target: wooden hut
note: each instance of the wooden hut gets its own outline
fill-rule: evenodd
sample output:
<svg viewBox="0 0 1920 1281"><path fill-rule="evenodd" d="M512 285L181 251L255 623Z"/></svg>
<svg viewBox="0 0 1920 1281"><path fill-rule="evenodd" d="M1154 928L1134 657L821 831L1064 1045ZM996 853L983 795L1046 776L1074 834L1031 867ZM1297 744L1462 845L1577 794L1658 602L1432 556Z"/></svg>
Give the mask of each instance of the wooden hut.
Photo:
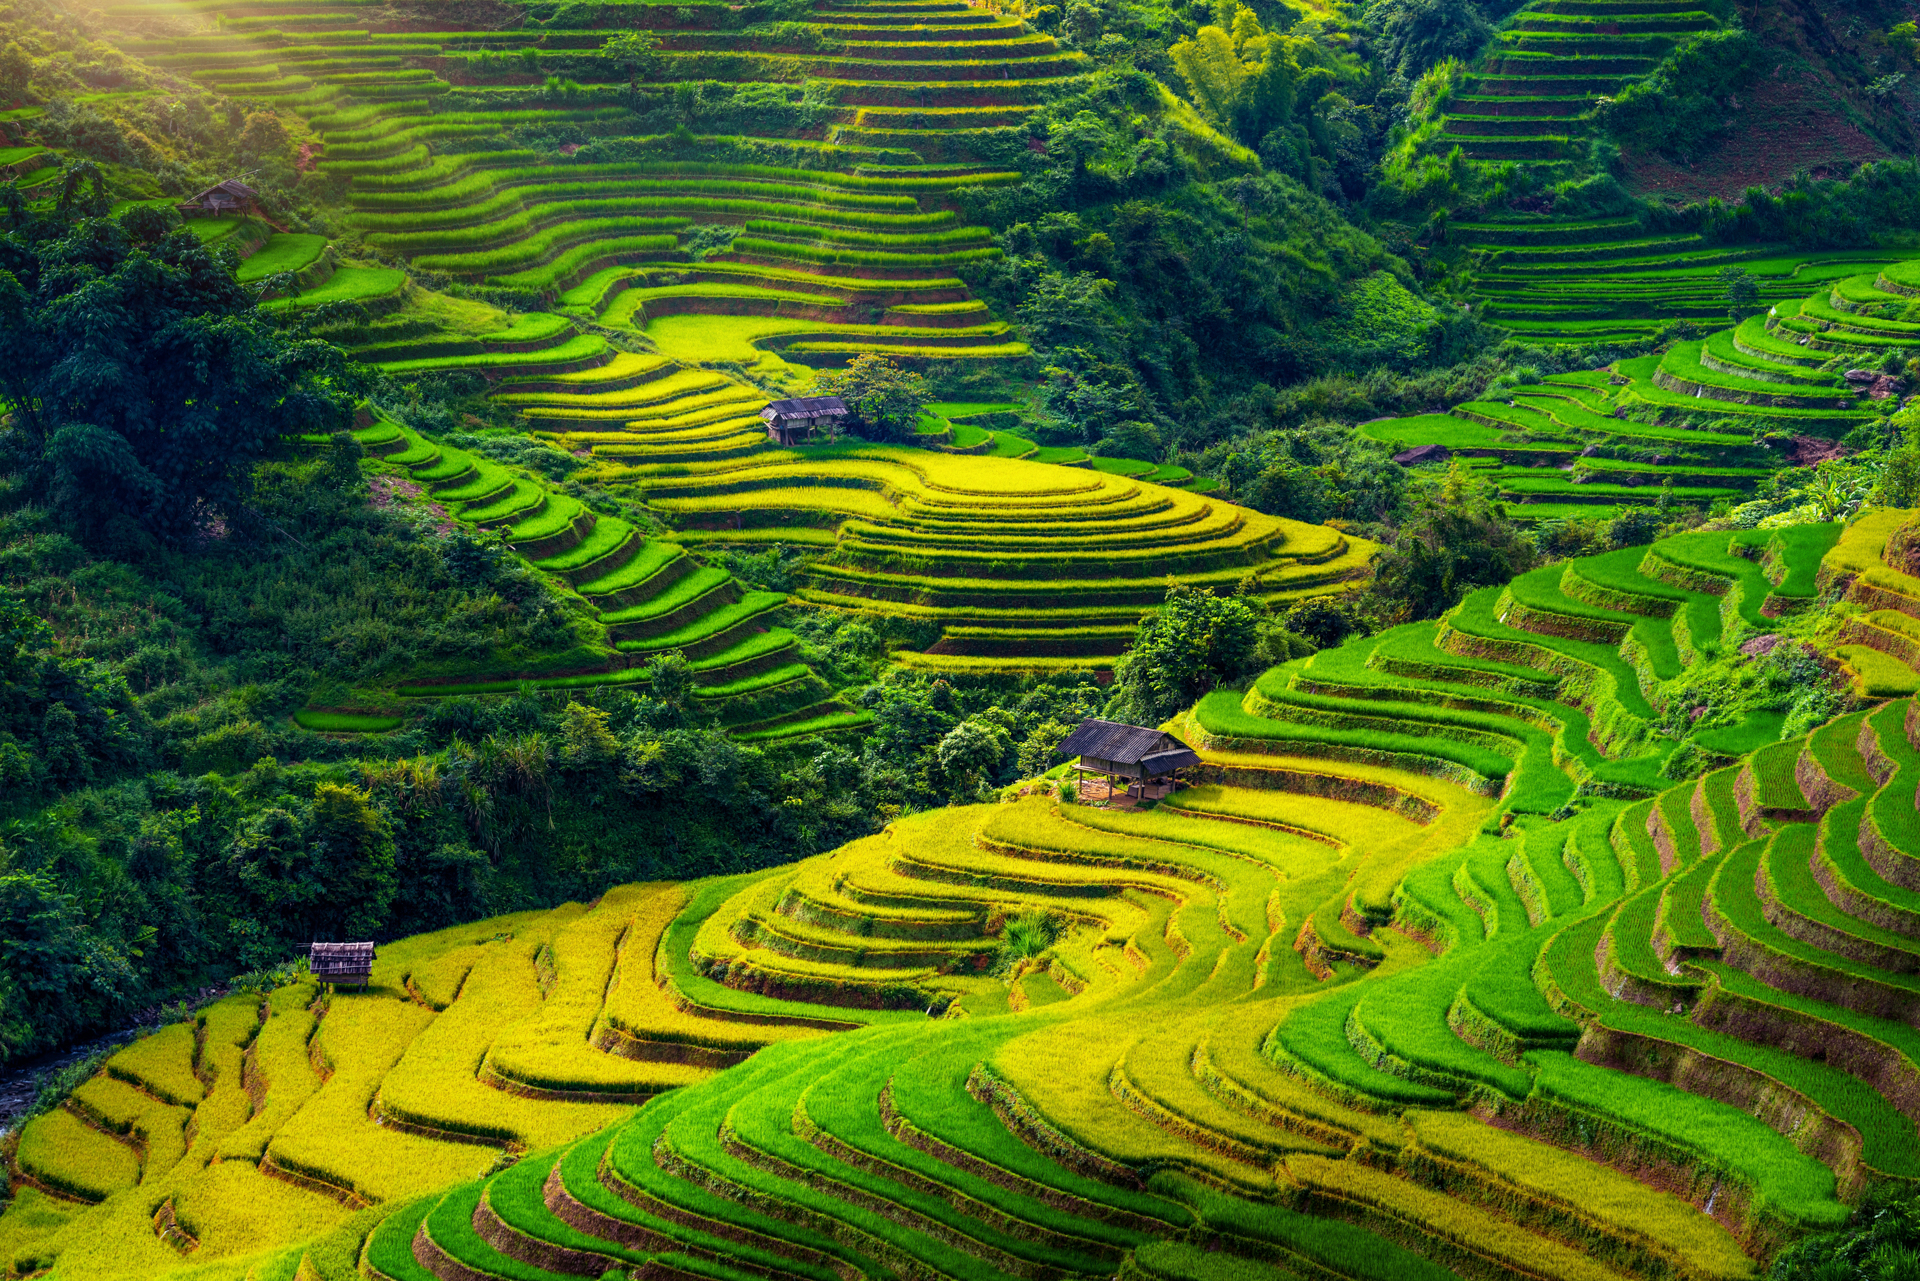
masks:
<svg viewBox="0 0 1920 1281"><path fill-rule="evenodd" d="M768 437L771 442L783 446L793 446L811 441L816 429L848 414L843 398L830 396L786 399L772 402L759 415L767 425Z"/></svg>
<svg viewBox="0 0 1920 1281"><path fill-rule="evenodd" d="M333 943L314 942L310 946L310 972L317 979L329 983L357 982L364 988L369 981L375 953L375 944L371 942L355 942Z"/></svg>
<svg viewBox="0 0 1920 1281"><path fill-rule="evenodd" d="M1199 755L1180 740L1166 731L1089 718L1081 723L1056 749L1061 754L1079 757L1072 769L1083 777L1089 774L1106 777L1109 797L1113 795L1114 779L1126 779L1126 794L1133 798L1156 800L1170 794L1177 782L1177 770L1200 763Z"/></svg>
<svg viewBox="0 0 1920 1281"><path fill-rule="evenodd" d="M237 179L229 179L210 187L182 202L177 208L183 217L219 217L237 215L259 215L258 192Z"/></svg>

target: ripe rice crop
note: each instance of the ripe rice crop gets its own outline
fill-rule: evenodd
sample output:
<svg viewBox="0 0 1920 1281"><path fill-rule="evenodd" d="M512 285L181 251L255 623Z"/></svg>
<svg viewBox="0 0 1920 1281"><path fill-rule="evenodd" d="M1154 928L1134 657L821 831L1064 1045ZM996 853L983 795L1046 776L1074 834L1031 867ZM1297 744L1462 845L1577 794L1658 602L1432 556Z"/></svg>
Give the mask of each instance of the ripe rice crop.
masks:
<svg viewBox="0 0 1920 1281"><path fill-rule="evenodd" d="M634 911L645 904L650 892L638 886L609 891L593 911L554 933L551 950L554 980L543 1001L533 1010L498 1033L486 1054L485 1069L515 1085L562 1092L607 1095L609 1099L623 1102L704 1077L703 1070L672 1072L670 1065L640 1064L593 1049L591 1038L613 970L616 946L632 924Z"/></svg>
<svg viewBox="0 0 1920 1281"><path fill-rule="evenodd" d="M1192 845L1236 855L1271 866L1290 879L1299 879L1329 866L1341 856L1337 841L1315 840L1283 831L1161 812L1134 814L1088 808L1072 811L1073 823L1110 833Z"/></svg>
<svg viewBox="0 0 1920 1281"><path fill-rule="evenodd" d="M484 170L458 183L377 195L355 200L358 208L374 211L355 214L352 224L372 231L426 222L480 219L500 210L557 202L569 196L624 195L666 207L753 217L779 216L853 227L937 228L954 222L951 211L919 212L910 197L843 197L809 188L775 184L713 180L654 180L631 178L631 166L579 166L564 180L552 168Z"/></svg>
<svg viewBox="0 0 1920 1281"><path fill-rule="evenodd" d="M1863 645L1840 645L1832 651L1845 666L1852 677L1856 693L1863 698L1874 699L1906 697L1920 691L1920 674L1904 663L1876 649Z"/></svg>
<svg viewBox="0 0 1920 1281"><path fill-rule="evenodd" d="M1590 1221L1597 1220L1606 1231L1640 1239L1657 1255L1680 1260L1703 1276L1733 1280L1747 1275L1752 1265L1730 1236L1690 1205L1669 1193L1657 1191L1601 1165L1577 1158L1560 1150L1493 1127L1474 1124L1457 1114L1421 1113L1411 1119L1420 1147L1446 1159L1491 1169L1504 1179L1520 1181L1529 1194Z"/></svg>
<svg viewBox="0 0 1920 1281"><path fill-rule="evenodd" d="M381 1083L376 1105L382 1114L416 1126L500 1142L519 1141L535 1148L561 1141L620 1119L627 1111L616 1106L537 1102L491 1088L475 1078L497 1036L516 1021L537 1013L542 1003L535 953L551 946L558 932L581 917L580 908L571 906L536 918L509 940L483 945L455 1001L409 1044L405 1053Z"/></svg>
<svg viewBox="0 0 1920 1281"><path fill-rule="evenodd" d="M1601 1281L1616 1274L1566 1246L1537 1237L1489 1213L1468 1208L1451 1199L1388 1174L1353 1163L1306 1155L1288 1157L1287 1170L1314 1192L1350 1206L1380 1215L1390 1222L1411 1225L1424 1235L1475 1255L1509 1259L1537 1275L1550 1275L1574 1281Z"/></svg>
<svg viewBox="0 0 1920 1281"><path fill-rule="evenodd" d="M608 350L607 339L597 334L581 334L557 346L530 353L481 353L385 362L377 366L383 373L396 374L436 369L511 368L532 365L566 363L599 355Z"/></svg>
<svg viewBox="0 0 1920 1281"><path fill-rule="evenodd" d="M347 1212L339 1202L313 1191L264 1175L248 1164L221 1161L183 1182L172 1198L176 1221L198 1241L198 1252L214 1258L244 1257L292 1241L308 1242L340 1224ZM295 1271L306 1251L295 1249L283 1281L296 1281Z"/></svg>
<svg viewBox="0 0 1920 1281"><path fill-rule="evenodd" d="M638 905L631 930L621 941L616 973L608 988L602 1015L605 1025L629 1036L650 1041L708 1046L724 1052L746 1054L771 1041L819 1035L816 1030L800 1028L755 1028L692 1016L675 1004L653 980L654 957L666 927L679 915L686 903L685 892L677 888L661 890Z"/></svg>
<svg viewBox="0 0 1920 1281"><path fill-rule="evenodd" d="M68 1110L56 1109L34 1118L22 1131L16 1158L22 1171L55 1190L88 1201L99 1201L138 1182L141 1164L130 1147L88 1127Z"/></svg>
<svg viewBox="0 0 1920 1281"><path fill-rule="evenodd" d="M143 1178L150 1177L156 1182L186 1154L185 1127L196 1112L192 1108L167 1104L118 1079L101 1074L83 1083L71 1096L71 1107L100 1127L138 1143L142 1153Z"/></svg>
<svg viewBox="0 0 1920 1281"><path fill-rule="evenodd" d="M113 1055L106 1064L108 1074L147 1090L167 1102L191 1107L204 1097L205 1087L194 1073L195 1036L192 1024L174 1023L134 1041Z"/></svg>
<svg viewBox="0 0 1920 1281"><path fill-rule="evenodd" d="M387 1073L434 1017L429 1010L393 998L376 988L367 994L335 992L316 1038L317 1052L333 1071L323 1086L274 1136L267 1148L267 1161L301 1175L347 1189L369 1200L401 1200L475 1176L487 1168L494 1154L482 1146L441 1141L378 1126L368 1113Z"/></svg>
<svg viewBox="0 0 1920 1281"><path fill-rule="evenodd" d="M664 252L674 248L676 241L673 235L629 235L630 230L658 225L663 219L591 218L570 220L538 231L509 245L493 249L470 252L425 255L414 260L421 269L471 274L498 268L536 262L558 248L605 233L612 233L611 238L599 242L593 247L607 253L609 246L617 246L619 251L641 251Z"/></svg>
<svg viewBox="0 0 1920 1281"><path fill-rule="evenodd" d="M583 219L572 216L584 213L614 213L647 209L647 202L613 198L541 205L497 221L410 233L379 233L367 236L368 242L378 248L414 256L429 250L450 251L485 245L542 228L556 220L573 224L592 223L594 229L617 229L623 232L668 230L686 226L685 218L631 217L616 221L606 218Z"/></svg>
<svg viewBox="0 0 1920 1281"><path fill-rule="evenodd" d="M1303 745L1327 744L1357 748L1384 761L1396 756L1427 757L1460 765L1481 777L1503 780L1514 768L1511 759L1494 751L1443 738L1388 732L1379 729L1353 730L1319 726L1298 726L1250 714L1242 708L1239 694L1222 690L1206 697L1195 709L1195 722L1208 732L1226 738Z"/></svg>
<svg viewBox="0 0 1920 1281"><path fill-rule="evenodd" d="M257 1035L253 1048L255 1070L265 1081L264 1100L247 1123L220 1140L217 1152L222 1158L258 1162L272 1134L308 1100L321 1083L314 1072L307 1044L317 1021L308 1006L318 997L318 987L309 981L277 988L267 999L268 1017Z"/></svg>
<svg viewBox="0 0 1920 1281"><path fill-rule="evenodd" d="M972 242L990 239L991 233L986 228L964 227L914 234L891 234L851 231L836 228L752 218L743 225L747 231L780 236L844 244L881 246L938 245ZM958 310L978 309L976 304L957 304Z"/></svg>

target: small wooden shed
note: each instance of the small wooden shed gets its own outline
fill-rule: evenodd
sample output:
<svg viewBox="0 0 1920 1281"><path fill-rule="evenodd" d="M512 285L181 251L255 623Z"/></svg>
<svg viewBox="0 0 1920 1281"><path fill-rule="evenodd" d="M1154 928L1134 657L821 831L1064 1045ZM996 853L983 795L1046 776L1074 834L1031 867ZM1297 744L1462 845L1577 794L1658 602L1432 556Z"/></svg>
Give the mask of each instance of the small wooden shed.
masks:
<svg viewBox="0 0 1920 1281"><path fill-rule="evenodd" d="M331 943L315 942L310 945L310 972L316 978L328 983L358 982L363 988L369 982L375 953L375 944L371 942L353 942Z"/></svg>
<svg viewBox="0 0 1920 1281"><path fill-rule="evenodd" d="M777 445L792 446L811 441L816 428L849 414L842 398L829 396L785 399L772 402L759 414L767 426L769 440Z"/></svg>
<svg viewBox="0 0 1920 1281"><path fill-rule="evenodd" d="M240 214L259 214L258 192L237 179L229 179L210 187L182 202L177 208L183 217L219 217Z"/></svg>
<svg viewBox="0 0 1920 1281"><path fill-rule="evenodd" d="M1177 781L1177 770L1201 763L1198 754L1173 735L1161 730L1090 718L1079 725L1056 749L1061 754L1079 757L1073 769L1081 775L1105 776L1111 797L1115 778L1127 780L1127 794L1144 799L1160 799L1171 792Z"/></svg>

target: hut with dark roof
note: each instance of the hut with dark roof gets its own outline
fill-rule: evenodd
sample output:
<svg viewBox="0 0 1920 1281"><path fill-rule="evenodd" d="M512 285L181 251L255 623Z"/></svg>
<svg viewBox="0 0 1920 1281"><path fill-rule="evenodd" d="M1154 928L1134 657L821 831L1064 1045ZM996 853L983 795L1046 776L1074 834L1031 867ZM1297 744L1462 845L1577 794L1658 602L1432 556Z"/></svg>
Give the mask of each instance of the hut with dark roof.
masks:
<svg viewBox="0 0 1920 1281"><path fill-rule="evenodd" d="M1109 797L1113 794L1114 779L1126 779L1126 795L1141 799L1161 799L1172 791L1177 781L1177 770L1201 763L1198 754L1176 737L1162 730L1090 718L1079 725L1056 749L1061 754L1078 757L1073 769L1083 777L1088 774L1106 777Z"/></svg>
<svg viewBox="0 0 1920 1281"><path fill-rule="evenodd" d="M767 426L769 440L777 445L790 446L811 442L816 429L848 414L843 398L830 396L785 399L772 402L759 414Z"/></svg>
<svg viewBox="0 0 1920 1281"><path fill-rule="evenodd" d="M309 970L315 978L328 983L358 982L363 988L369 982L375 953L375 944L371 942L355 942L333 943L314 942L310 945Z"/></svg>
<svg viewBox="0 0 1920 1281"><path fill-rule="evenodd" d="M259 213L258 192L237 179L229 179L210 187L182 202L177 208L183 217L217 217Z"/></svg>

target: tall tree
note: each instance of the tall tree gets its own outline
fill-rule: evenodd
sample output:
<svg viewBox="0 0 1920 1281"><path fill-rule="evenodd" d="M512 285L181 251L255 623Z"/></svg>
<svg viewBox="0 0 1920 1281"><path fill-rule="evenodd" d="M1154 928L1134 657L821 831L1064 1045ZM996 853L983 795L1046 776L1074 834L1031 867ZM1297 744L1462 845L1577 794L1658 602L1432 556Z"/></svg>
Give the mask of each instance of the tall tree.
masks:
<svg viewBox="0 0 1920 1281"><path fill-rule="evenodd" d="M1259 613L1245 599L1216 596L1212 590L1170 582L1162 609L1143 623L1130 650L1115 665L1114 691L1105 715L1140 725L1156 725L1225 682L1251 675L1259 666Z"/></svg>
<svg viewBox="0 0 1920 1281"><path fill-rule="evenodd" d="M1477 482L1454 461L1437 492L1420 495L1415 514L1401 526L1393 543L1377 563L1372 592L1390 618L1397 622L1439 617L1474 588L1502 583L1534 566L1535 551L1494 504L1485 482Z"/></svg>
<svg viewBox="0 0 1920 1281"><path fill-rule="evenodd" d="M63 185L60 206L52 216L32 213L15 187L0 187L8 228L0 240L0 408L10 415L10 430L0 437L0 461L21 470L37 497L54 505L84 538L121 542L138 530L175 543L215 520L234 518L245 508L251 469L293 436L345 428L358 384L337 347L284 333L256 309L254 297L236 282L230 254L212 252L170 214L138 206L116 219L99 217L98 176L77 165Z"/></svg>
<svg viewBox="0 0 1920 1281"><path fill-rule="evenodd" d="M640 74L650 71L655 64L659 38L650 31L628 30L608 37L599 50L600 55L629 76L630 92L637 94L637 79Z"/></svg>
<svg viewBox="0 0 1920 1281"><path fill-rule="evenodd" d="M857 434L871 441L899 443L912 440L920 416L932 397L924 378L879 355L869 353L856 356L843 371L824 372L816 376L815 385L821 394L843 397L849 412L847 425Z"/></svg>

